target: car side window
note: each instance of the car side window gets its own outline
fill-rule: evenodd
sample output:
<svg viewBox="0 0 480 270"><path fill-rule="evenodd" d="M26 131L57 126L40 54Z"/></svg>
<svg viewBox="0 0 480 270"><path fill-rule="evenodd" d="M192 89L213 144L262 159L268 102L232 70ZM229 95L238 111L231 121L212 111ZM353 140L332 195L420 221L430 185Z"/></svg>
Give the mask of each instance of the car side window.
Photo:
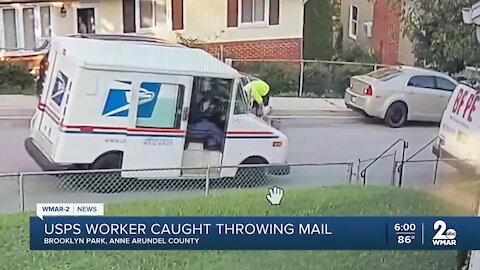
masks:
<svg viewBox="0 0 480 270"><path fill-rule="evenodd" d="M433 76L412 76L408 83L408 86L424 88L433 89L435 89L435 80Z"/></svg>
<svg viewBox="0 0 480 270"><path fill-rule="evenodd" d="M456 85L450 81L444 78L438 77L436 77L437 86L436 88L441 90L450 91L454 91L454 90L456 87Z"/></svg>

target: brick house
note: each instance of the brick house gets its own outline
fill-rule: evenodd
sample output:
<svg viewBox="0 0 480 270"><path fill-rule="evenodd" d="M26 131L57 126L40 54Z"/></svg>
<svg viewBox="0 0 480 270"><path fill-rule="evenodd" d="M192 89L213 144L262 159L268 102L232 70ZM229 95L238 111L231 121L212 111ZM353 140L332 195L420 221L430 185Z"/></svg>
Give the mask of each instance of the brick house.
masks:
<svg viewBox="0 0 480 270"><path fill-rule="evenodd" d="M79 33L115 34L123 33L153 36L177 42L179 33L183 38L192 39L204 44L205 48L221 58L272 59L301 59L303 28L303 0L297 0L140 0L100 0L78 1L67 0L59 1L31 0L0 0L0 56L6 59L37 59L40 53L33 50L38 44L54 35L67 35Z"/></svg>
<svg viewBox="0 0 480 270"><path fill-rule="evenodd" d="M342 0L342 24L344 27L344 34L343 39L345 44L357 44L374 52L383 64L387 64L394 65L398 64L409 65L414 65L415 61L412 50L412 44L402 33L402 20L401 22L402 9L408 8L412 1L405 1L400 5L393 5L390 0Z"/></svg>

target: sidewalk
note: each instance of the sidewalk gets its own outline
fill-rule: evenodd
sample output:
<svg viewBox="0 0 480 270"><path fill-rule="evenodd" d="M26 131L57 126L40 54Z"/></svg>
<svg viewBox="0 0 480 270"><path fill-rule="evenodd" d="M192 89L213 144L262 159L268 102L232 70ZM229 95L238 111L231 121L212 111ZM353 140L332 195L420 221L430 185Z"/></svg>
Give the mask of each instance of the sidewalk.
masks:
<svg viewBox="0 0 480 270"><path fill-rule="evenodd" d="M334 99L312 98L279 97L272 97L270 102L272 107L272 116L337 116L352 117L359 116L346 107L343 99Z"/></svg>
<svg viewBox="0 0 480 270"><path fill-rule="evenodd" d="M0 95L0 119L27 119L31 118L38 103L38 100L36 96L16 95Z"/></svg>
<svg viewBox="0 0 480 270"><path fill-rule="evenodd" d="M316 116L336 116L349 117L357 116L352 111L346 108L343 99L302 98L288 97L272 97L271 100L272 111L271 115L279 117L284 116L293 117ZM0 98L0 119L29 119L33 114L39 100L35 96L13 95L2 95Z"/></svg>

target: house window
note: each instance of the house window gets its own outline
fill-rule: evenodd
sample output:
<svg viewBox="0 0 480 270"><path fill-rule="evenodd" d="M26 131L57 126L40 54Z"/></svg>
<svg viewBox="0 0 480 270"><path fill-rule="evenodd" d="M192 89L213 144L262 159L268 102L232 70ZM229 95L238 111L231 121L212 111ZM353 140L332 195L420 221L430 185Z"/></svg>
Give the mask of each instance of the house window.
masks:
<svg viewBox="0 0 480 270"><path fill-rule="evenodd" d="M51 37L51 26L50 28L51 22L51 14L50 7L48 6L44 6L40 7L40 17L41 33L41 37L43 38L47 38Z"/></svg>
<svg viewBox="0 0 480 270"><path fill-rule="evenodd" d="M34 9L32 8L24 8L23 11L23 24L24 30L23 28L24 42L24 48L33 49L35 46L35 28Z"/></svg>
<svg viewBox="0 0 480 270"><path fill-rule="evenodd" d="M154 1L150 0L140 0L139 4L140 10L140 28L152 28L154 23L154 11L153 13L154 7Z"/></svg>
<svg viewBox="0 0 480 270"><path fill-rule="evenodd" d="M358 9L356 6L352 5L350 7L349 26L349 36L354 39L358 38L357 37L358 31Z"/></svg>
<svg viewBox="0 0 480 270"><path fill-rule="evenodd" d="M166 0L136 0L136 18L137 32L153 32L157 26L161 25L165 25L167 20L167 9Z"/></svg>
<svg viewBox="0 0 480 270"><path fill-rule="evenodd" d="M247 24L260 23L262 24L267 22L267 14L268 9L267 6L268 0L241 0L240 3L241 16L240 19L242 24Z"/></svg>
<svg viewBox="0 0 480 270"><path fill-rule="evenodd" d="M27 5L14 8L1 8L0 16L2 17L0 20L0 29L3 29L3 34L0 35L0 39L1 51L28 51L34 49L42 40L51 36L51 27L50 6Z"/></svg>
<svg viewBox="0 0 480 270"><path fill-rule="evenodd" d="M3 12L3 26L4 30L3 41L4 46L1 46L7 50L14 50L18 48L17 29L16 10L14 9L4 9Z"/></svg>

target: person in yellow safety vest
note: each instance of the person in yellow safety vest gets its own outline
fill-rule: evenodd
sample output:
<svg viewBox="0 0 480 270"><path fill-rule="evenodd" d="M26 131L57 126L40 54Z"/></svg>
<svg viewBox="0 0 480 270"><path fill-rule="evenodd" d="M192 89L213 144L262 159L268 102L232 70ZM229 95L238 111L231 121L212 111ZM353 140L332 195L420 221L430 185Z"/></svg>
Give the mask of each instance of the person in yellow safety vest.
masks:
<svg viewBox="0 0 480 270"><path fill-rule="evenodd" d="M269 109L270 87L267 83L259 79L255 79L244 86L244 91L246 91L250 104L249 104L255 115L261 117L267 114Z"/></svg>

